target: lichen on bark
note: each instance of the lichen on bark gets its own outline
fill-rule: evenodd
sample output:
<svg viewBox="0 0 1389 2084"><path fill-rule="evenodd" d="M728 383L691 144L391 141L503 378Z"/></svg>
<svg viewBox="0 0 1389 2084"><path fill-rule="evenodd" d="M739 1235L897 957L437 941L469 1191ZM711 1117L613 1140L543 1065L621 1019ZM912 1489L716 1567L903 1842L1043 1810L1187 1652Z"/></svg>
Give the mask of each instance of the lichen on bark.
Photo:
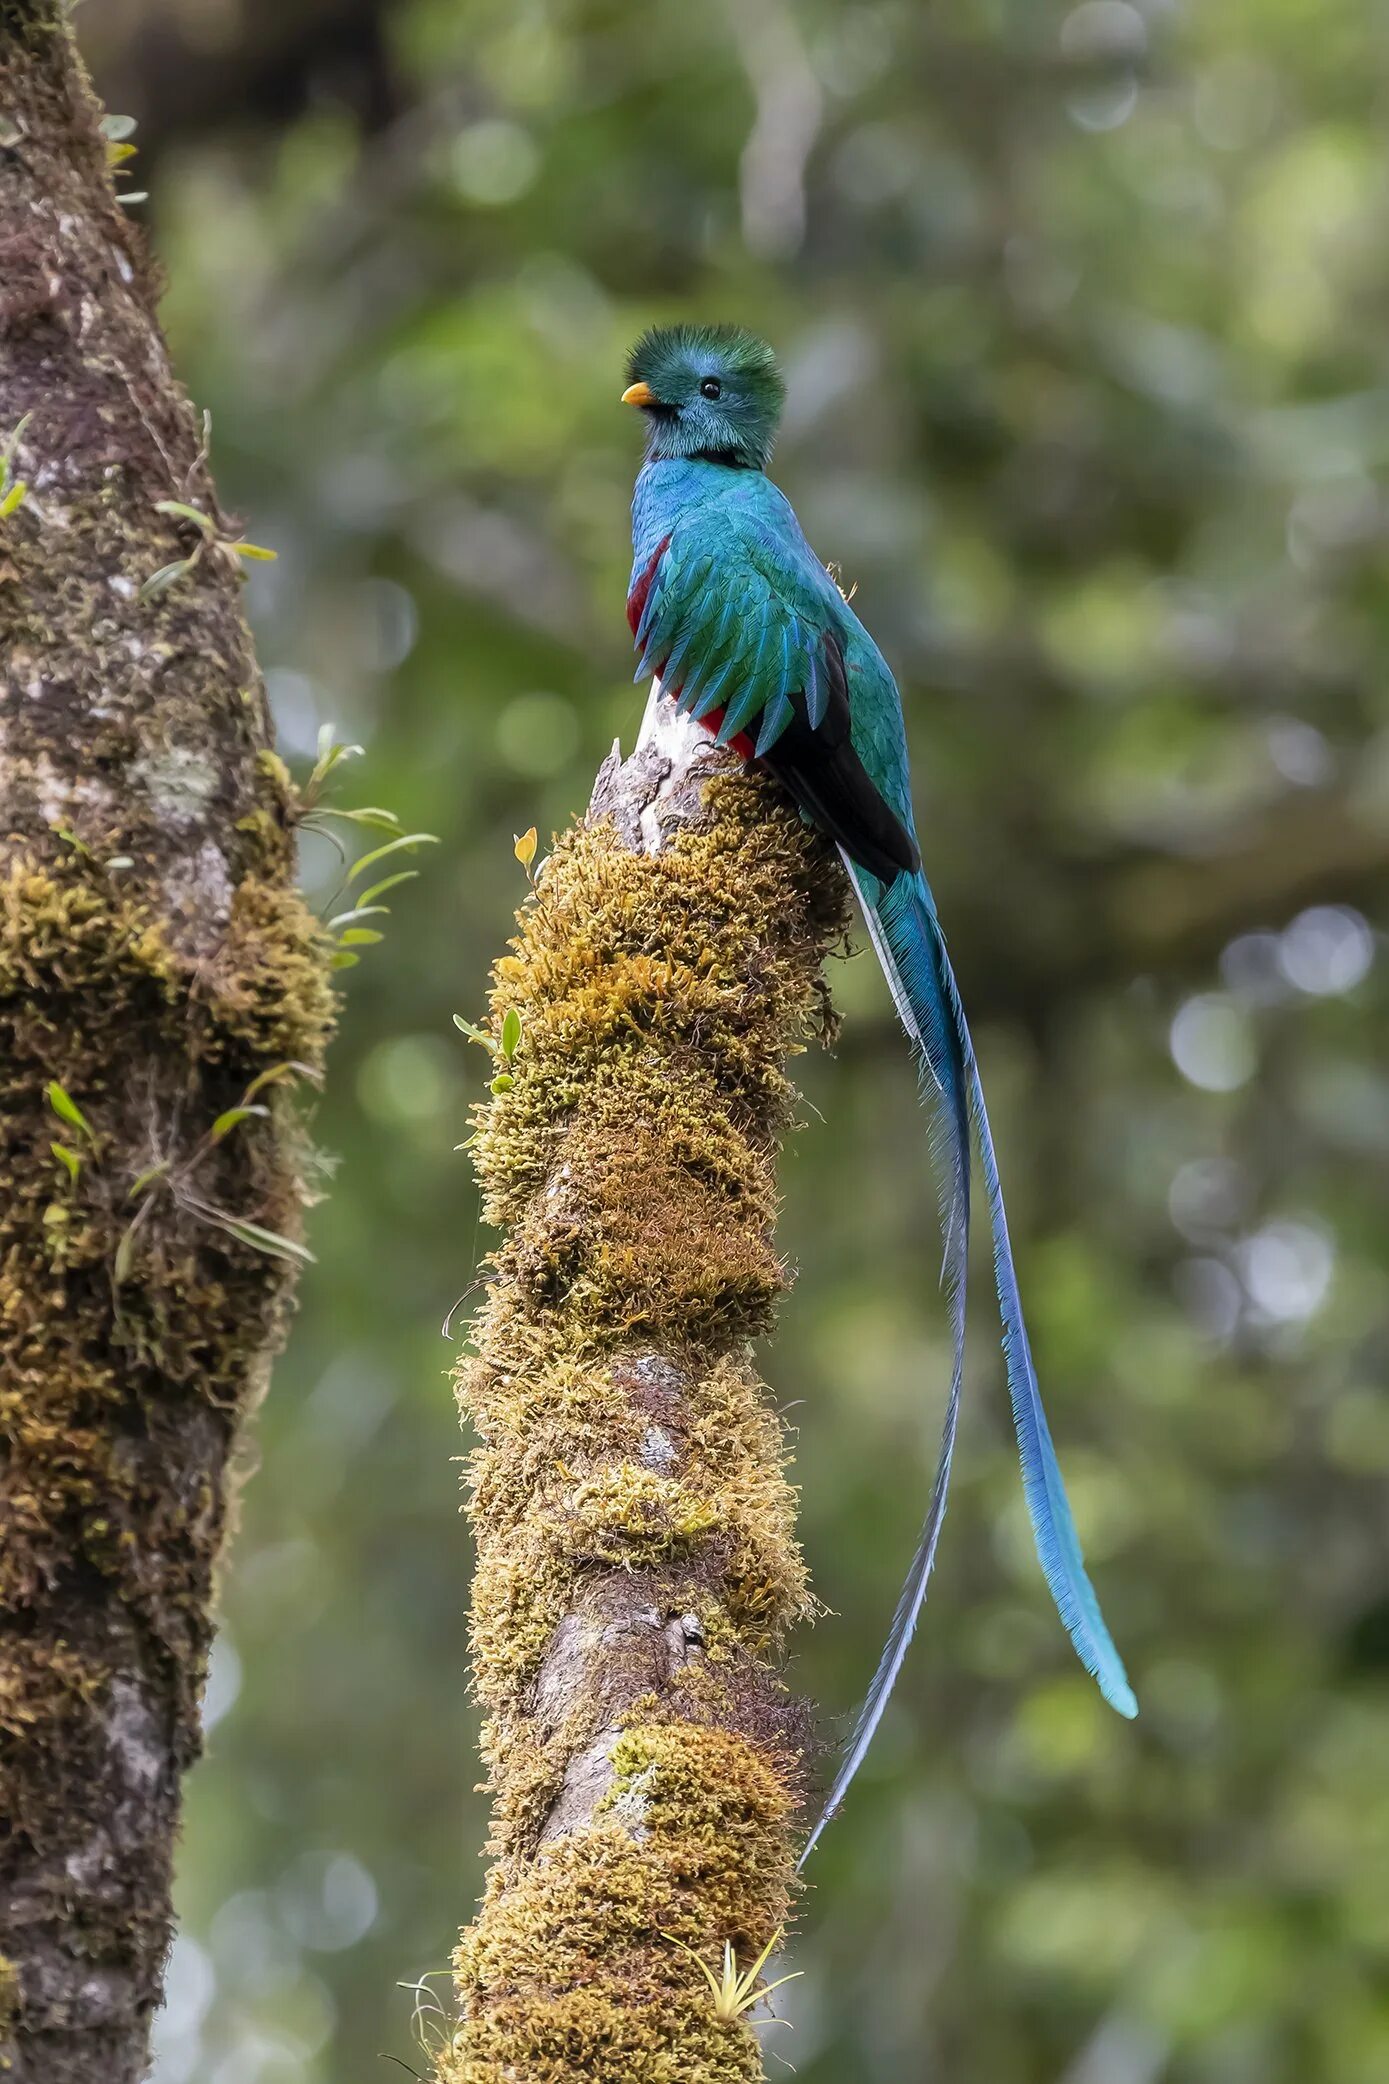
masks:
<svg viewBox="0 0 1389 2084"><path fill-rule="evenodd" d="M726 1942L745 1966L787 1920L793 1893L793 1827L805 1790L809 1719L776 1673L788 1629L811 1612L782 1434L751 1361L789 1276L773 1245L777 1154L795 1104L786 1059L830 1024L820 964L845 927L844 883L828 850L766 780L752 776L656 699L636 755L604 767L585 823L558 840L492 980L494 1031L513 1008L522 1026L507 1086L482 1108L473 1145L489 1220L503 1231L458 1389L481 1441L468 1470L478 1561L472 1600L473 1661L495 1803L485 1902L456 1955L459 2025L436 2068L441 2084L726 2084L763 2075L758 2040L745 2021L721 2021L692 1953L717 1969Z"/></svg>
<svg viewBox="0 0 1389 2084"><path fill-rule="evenodd" d="M285 1086L265 1085L254 1113L219 1138L209 1132L261 1074L292 1061L315 1074L334 1018L323 933L295 890L291 807L266 760L268 718L199 419L173 378L156 321L149 259L112 193L98 115L59 0L0 0L0 443L26 493L0 523L0 1524L0 2071L15 2084L123 2083L141 2076L170 1933L169 1878L182 1772L196 1755L216 1562L227 1519L227 1457L285 1326L291 1266L235 1236L224 1218L291 1235L300 1223L300 1135ZM205 532L160 504L197 506L212 537L176 584L145 590L156 570L185 558Z"/></svg>

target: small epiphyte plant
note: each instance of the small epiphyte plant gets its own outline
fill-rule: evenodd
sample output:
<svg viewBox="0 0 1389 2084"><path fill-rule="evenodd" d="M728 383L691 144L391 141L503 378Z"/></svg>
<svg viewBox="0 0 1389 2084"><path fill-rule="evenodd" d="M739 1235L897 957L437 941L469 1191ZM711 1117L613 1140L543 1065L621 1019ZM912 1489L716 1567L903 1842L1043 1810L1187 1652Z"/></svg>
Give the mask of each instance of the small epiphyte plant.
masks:
<svg viewBox="0 0 1389 2084"><path fill-rule="evenodd" d="M784 1928L778 1927L754 1962L745 1969L739 1968L732 1942L725 1940L721 1969L717 1972L687 1945L666 1931L661 1934L694 1962L710 1988L715 2017L724 2023L732 2024L779 1988L803 1975L804 1971L794 1971L769 1983L761 1981L762 1969L782 1941ZM789 2024L779 2020L771 2023Z"/></svg>
<svg viewBox="0 0 1389 2084"><path fill-rule="evenodd" d="M99 127L106 144L106 162L115 183L127 178L129 161L137 154L138 148L130 141L137 126L135 117L118 114L107 114L102 119ZM117 199L124 207L148 200L148 192L117 189Z"/></svg>
<svg viewBox="0 0 1389 2084"><path fill-rule="evenodd" d="M161 1191L168 1193L179 1208L253 1248L274 1257L309 1263L314 1255L302 1243L214 1204L200 1189L196 1175L211 1152L248 1119L266 1117L271 1111L257 1096L290 1078L304 1077L316 1082L317 1074L303 1063L287 1061L272 1066L250 1082L239 1103L221 1112L184 1158L161 1157L138 1173L126 1191L126 1202L138 1204L118 1241L111 1269L112 1287L118 1291L130 1275L138 1238ZM66 1177L71 1196L89 1165L99 1174L104 1141L85 1113L58 1079L50 1077L44 1088L47 1105L69 1133L66 1140L52 1139L49 1148ZM44 1220L62 1250L62 1238L71 1221L71 1207L57 1199L46 1209Z"/></svg>
<svg viewBox="0 0 1389 2084"><path fill-rule="evenodd" d="M19 443L33 415L27 413L17 424L0 450L0 521L7 520L23 503L28 491L27 482L16 475L15 462Z"/></svg>
<svg viewBox="0 0 1389 2084"><path fill-rule="evenodd" d="M99 1139L87 1117L58 1080L50 1079L45 1088L45 1096L50 1109L66 1127L74 1131L83 1149L74 1148L72 1143L55 1139L50 1142L50 1150L67 1175L70 1185L76 1188L86 1155L95 1155L99 1147ZM45 1221L53 1228L68 1222L68 1212L62 1203L53 1203L46 1212Z"/></svg>
<svg viewBox="0 0 1389 2084"><path fill-rule="evenodd" d="M276 782L289 809L291 822L301 830L315 831L330 841L346 865L346 853L333 827L334 821L387 834L386 840L347 865L332 900L388 858L439 842L437 836L426 832L404 833L398 815L379 806L345 808L327 803L324 795L330 779L345 761L363 755L364 747L335 740L333 724L326 724L319 729L316 761L302 788L297 788L282 756L267 750L259 755L261 767ZM382 942L382 930L362 923L372 918L389 916L390 908L378 902L386 893L417 877L416 869L397 869L364 888L351 891L352 901L348 908L331 914L324 923L336 942L330 964L338 970L354 967L360 959L357 949Z"/></svg>
<svg viewBox="0 0 1389 2084"><path fill-rule="evenodd" d="M453 1018L454 1024L468 1039L487 1051L495 1067L488 1089L495 1095L509 1091L515 1086L514 1060L523 1038L522 1017L515 1006L509 1008L503 1017L499 1037L455 1014Z"/></svg>
<svg viewBox="0 0 1389 2084"><path fill-rule="evenodd" d="M161 1192L168 1193L178 1207L246 1245L269 1256L311 1264L314 1254L299 1241L224 1209L209 1200L197 1184L197 1173L212 1151L248 1119L268 1117L270 1110L257 1096L287 1080L302 1077L316 1083L317 1076L308 1065L289 1060L269 1067L252 1080L238 1103L219 1114L184 1159L161 1158L140 1172L131 1183L125 1199L139 1204L118 1243L112 1269L113 1285L118 1291L131 1273L137 1240Z"/></svg>
<svg viewBox="0 0 1389 2084"><path fill-rule="evenodd" d="M143 601L163 592L193 572L208 552L220 552L234 560L275 561L278 552L242 538L224 535L215 518L187 500L165 499L153 503L156 512L194 527L199 534L189 554L159 568L142 583L139 596Z"/></svg>
<svg viewBox="0 0 1389 2084"><path fill-rule="evenodd" d="M453 1014L454 1024L465 1037L485 1050L493 1061L493 1073L488 1088L494 1096L509 1092L515 1085L514 1060L524 1035L520 1010L512 1006L504 1013L499 1034L495 1034L467 1020L461 1015ZM513 852L533 889L535 885L533 865L537 848L537 827L531 826L525 833L513 836Z"/></svg>
<svg viewBox="0 0 1389 2084"><path fill-rule="evenodd" d="M76 832L69 826L58 824L50 828L56 837L73 850L74 854L97 870L110 874L122 872L135 866L134 857L129 855L112 855L102 859L96 856Z"/></svg>
<svg viewBox="0 0 1389 2084"><path fill-rule="evenodd" d="M397 1987L412 1993L414 2000L411 2023L412 2035L421 2053L436 2065L451 2047L456 2022L448 2006L431 1987L431 1979L439 1976L451 1981L451 1970L428 1971L413 1982L399 1982ZM414 2075L419 2075L397 2057L391 2057Z"/></svg>

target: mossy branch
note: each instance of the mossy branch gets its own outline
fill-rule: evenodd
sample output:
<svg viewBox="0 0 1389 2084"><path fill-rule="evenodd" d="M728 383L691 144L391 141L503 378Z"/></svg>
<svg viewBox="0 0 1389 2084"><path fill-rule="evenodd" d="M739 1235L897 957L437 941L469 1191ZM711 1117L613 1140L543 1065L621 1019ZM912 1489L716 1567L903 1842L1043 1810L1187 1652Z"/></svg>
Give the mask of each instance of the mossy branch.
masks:
<svg viewBox="0 0 1389 2084"><path fill-rule="evenodd" d="M780 1427L752 1368L751 1341L768 1330L788 1275L773 1246L777 1152L795 1100L785 1061L828 1022L820 963L845 926L843 881L827 850L766 781L748 777L699 730L654 698L636 755L603 768L586 823L557 842L520 916L521 932L494 971L493 1023L519 1013L509 1079L482 1109L473 1146L489 1219L504 1232L459 1384L462 1406L483 1439L469 1470L478 1563L472 1602L473 1656L495 1798L492 1867L483 1908L456 1955L460 2024L436 2063L440 2084L728 2084L764 2074L737 1964L754 1964L788 1918L808 1719L775 1674L786 1631L811 1611ZM704 1966L721 1982L729 1947L742 2004L716 2003Z"/></svg>
<svg viewBox="0 0 1389 2084"><path fill-rule="evenodd" d="M303 1198L294 1100L281 1071L315 1076L333 1020L328 938L295 891L289 809L265 762L270 726L241 605L240 564L207 473L204 428L169 372L145 251L114 195L100 119L58 0L0 0L0 443L7 486L0 523L0 1758L0 2069L9 2084L132 2084L142 2074L170 1931L169 1878L182 1772L196 1755L215 1566L228 1518L228 1456L282 1334L293 1283L292 1241ZM187 553L190 510L216 538L177 585L150 589L148 578Z"/></svg>

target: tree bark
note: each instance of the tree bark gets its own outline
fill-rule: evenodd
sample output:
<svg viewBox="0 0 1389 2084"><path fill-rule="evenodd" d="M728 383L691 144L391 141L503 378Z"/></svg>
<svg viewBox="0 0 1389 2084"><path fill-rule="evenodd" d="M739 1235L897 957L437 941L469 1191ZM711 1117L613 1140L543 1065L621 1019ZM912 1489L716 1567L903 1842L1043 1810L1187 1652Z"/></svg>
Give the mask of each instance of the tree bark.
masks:
<svg viewBox="0 0 1389 2084"><path fill-rule="evenodd" d="M245 1118L221 1121L262 1074L292 1064L316 1071L333 1019L323 935L293 887L292 804L268 750L268 715L240 603L239 566L206 469L199 421L169 372L145 251L114 198L95 107L59 0L0 0L0 444L10 448L0 523L0 1875L0 2069L10 2084L123 2084L142 2075L170 1930L169 1884L181 1775L196 1755L215 1566L228 1515L227 1457L284 1329L293 1266L244 1225L293 1234L303 1193L285 1073L262 1086ZM158 508L171 500L200 510L204 523ZM173 582L147 592L146 581L176 562Z"/></svg>
<svg viewBox="0 0 1389 2084"><path fill-rule="evenodd" d="M590 2084L711 2084L763 2076L759 2042L745 2020L720 2020L696 1959L718 1972L726 1943L745 1969L787 1919L809 1717L782 1687L772 1663L789 1626L810 1611L779 1422L764 1400L750 1357L788 1277L773 1248L776 1154L794 1102L785 1058L829 1023L820 963L845 926L845 885L831 853L779 795L655 697L636 754L601 771L586 823L557 842L493 980L494 1034L517 1013L521 1040L473 1139L489 1219L505 1230L460 1383L462 1405L483 1439L469 1470L478 1562L472 1605L474 1677L488 1713L484 1744L496 1800L485 1903L456 1955L461 2021L435 2066L442 2084L578 2079Z"/></svg>

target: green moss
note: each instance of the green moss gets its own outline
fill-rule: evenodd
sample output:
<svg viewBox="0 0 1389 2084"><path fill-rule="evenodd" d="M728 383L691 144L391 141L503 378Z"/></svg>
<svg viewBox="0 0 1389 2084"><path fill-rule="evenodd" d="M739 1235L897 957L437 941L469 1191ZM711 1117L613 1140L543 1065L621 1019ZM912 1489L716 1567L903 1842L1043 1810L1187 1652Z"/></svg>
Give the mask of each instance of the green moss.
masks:
<svg viewBox="0 0 1389 2084"><path fill-rule="evenodd" d="M329 979L330 939L296 889L247 875L233 894L227 933L216 959L200 983L198 996L207 1013L210 1044L219 1054L249 1056L264 1064L297 1061L317 1069L336 1019L336 1000Z"/></svg>
<svg viewBox="0 0 1389 2084"><path fill-rule="evenodd" d="M565 2084L578 2075L599 2084L731 2083L762 2076L756 2037L745 2025L720 2022L699 1969L676 1941L718 1966L726 1940L742 1960L753 1959L788 1915L791 1881L787 1828L791 1805L775 1768L747 1740L718 1729L690 1725L634 1726L613 1747L614 1784L590 1826L543 1849L517 1878L492 1883L482 1917L460 1943L456 1966L466 2016L438 2073L445 2084L476 2084L509 2076Z"/></svg>
<svg viewBox="0 0 1389 2084"><path fill-rule="evenodd" d="M783 1063L825 1024L825 1003L817 982L820 955L842 925L842 890L800 821L772 810L757 783L728 779L709 791L718 816L703 830L687 830L658 857L631 855L609 827L584 828L561 838L544 869L540 900L523 914L522 933L496 967L492 1003L497 1029L509 1006L522 1012L524 1037L515 1088L482 1110L474 1151L492 1222L511 1222L553 1170L557 1136L576 1111L600 1141L605 1125L620 1143L636 1122L662 1140L675 1133L683 1168L737 1205L743 1199L769 1223L774 1203L774 1144L794 1097Z"/></svg>
<svg viewBox="0 0 1389 2084"><path fill-rule="evenodd" d="M89 867L78 855L62 870L20 854L0 873L0 1007L24 1037L48 1027L58 1038L60 1011L70 1011L74 1032L55 1054L54 1074L98 1073L110 1046L107 1032L91 1036L83 1063L82 1034L94 1011L146 1023L161 1007L178 1006L181 1033L190 1002L194 1016L187 1049L195 1060L238 1058L248 1066L295 1059L318 1065L335 1021L335 1002L328 979L328 937L297 891L248 875L232 894L227 927L211 962L180 954L147 895L127 895L119 882Z"/></svg>
<svg viewBox="0 0 1389 2084"><path fill-rule="evenodd" d="M627 1463L603 1469L571 1490L565 1504L576 1547L580 1543L595 1560L623 1561L631 1553L658 1559L681 1545L694 1542L719 1527L722 1501L665 1476Z"/></svg>
<svg viewBox="0 0 1389 2084"><path fill-rule="evenodd" d="M0 2071L9 2070L13 2065L14 2037L22 2002L22 1989L18 1965L0 1953Z"/></svg>
<svg viewBox="0 0 1389 2084"><path fill-rule="evenodd" d="M0 1159L0 1436L6 1461L6 1538L0 1549L0 1613L29 1617L44 1610L53 1589L81 1571L106 1587L161 1661L185 1755L197 1747L196 1703L211 1626L210 1589L227 1513L221 1467L283 1326L289 1299L285 1268L220 1229L207 1210L247 1216L280 1232L298 1228L302 1198L291 1098L279 1087L267 1094L273 1110L212 1147L205 1133L257 1074L292 1057L312 1069L321 1061L334 1015L321 930L297 893L248 876L231 895L226 927L210 960L182 952L176 925L158 915L148 884L107 874L83 851L50 862L21 850L0 873L0 1093L8 1129ZM49 1798L42 1776L13 1762L79 1749L111 1672L102 1653L34 1631L12 1634L0 1680L0 1737L30 1741L4 1753L7 1828L19 1836L41 1834ZM45 1099L53 1079L77 1102L91 1134L60 1124ZM57 1134L78 1147L75 1180L52 1156ZM131 1182L157 1164L162 1174L132 1203ZM199 1450L191 1463L179 1440L194 1422Z"/></svg>
<svg viewBox="0 0 1389 2084"><path fill-rule="evenodd" d="M583 1367L567 1354L556 1363L557 1382L544 1370L503 1379L476 1364L465 1377L478 1394L474 1408L489 1438L469 1464L479 1551L471 1610L478 1689L490 1704L502 1705L529 1681L561 1616L572 1609L597 1566L668 1566L668 1602L682 1612L700 1608L712 1587L740 1642L761 1652L778 1643L791 1623L810 1612L804 1572L794 1541L794 1497L783 1475L781 1434L744 1356L724 1354L687 1373L679 1410L652 1412L642 1395L649 1356L626 1347ZM505 1330L489 1323L487 1343Z"/></svg>
<svg viewBox="0 0 1389 2084"><path fill-rule="evenodd" d="M465 2019L440 2074L447 2084L592 2078L603 2084L715 2084L762 2075L755 2037L716 2018L700 1971L663 1932L717 1963L725 1938L750 1960L788 1915L791 1819L800 1797L806 1722L766 1661L810 1606L780 1428L750 1362L749 1340L768 1329L788 1276L774 1248L776 1153L793 1108L785 1059L828 1026L818 964L842 922L840 886L814 837L756 781L715 784L709 820L654 857L632 855L606 824L561 838L493 979L493 1031L514 1007L522 1021L511 1086L480 1109L473 1147L490 1219L505 1227L458 1391L482 1441L469 1462L470 1511L479 1551L470 1613L475 1682L489 1714L483 1744L495 1794L488 1896L457 1957ZM599 1808L546 1835L576 1762L611 1782Z"/></svg>

